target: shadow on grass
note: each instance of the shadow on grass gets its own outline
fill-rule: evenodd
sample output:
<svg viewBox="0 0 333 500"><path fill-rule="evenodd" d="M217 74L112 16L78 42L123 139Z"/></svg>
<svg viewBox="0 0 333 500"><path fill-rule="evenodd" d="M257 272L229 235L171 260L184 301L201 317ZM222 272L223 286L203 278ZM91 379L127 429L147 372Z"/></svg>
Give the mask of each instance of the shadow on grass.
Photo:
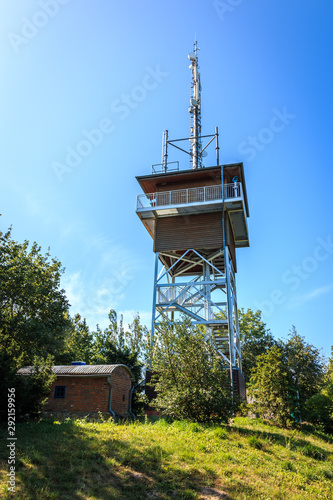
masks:
<svg viewBox="0 0 333 500"><path fill-rule="evenodd" d="M132 436L127 438L124 431L120 438L112 423L102 425L93 422L83 425L76 421L68 420L61 422L54 422L45 420L37 423L25 423L17 425L17 489L14 500L51 500L118 499L151 500L217 498L233 500L240 498L254 498L258 493L250 485L236 477L230 482L231 470L224 472L228 479L228 486L223 486L223 476L218 476L212 467L191 466L191 461L180 460L175 463L167 450L155 442L135 441ZM324 460L332 454L318 446L314 446L304 439L292 435L286 436L283 430L273 429L244 428L240 425L205 426L183 422L176 422L171 426L180 431L197 433L200 441L201 432L211 427L214 438L227 439L234 433L247 437L250 445L262 450L260 440L277 444L317 460ZM1 470L4 475L8 472L6 449L0 449ZM5 500L14 497L9 493L0 493L0 497ZM284 469L292 471L292 464L286 462ZM6 429L0 429L0 435L6 438ZM118 424L125 431L127 424ZM216 488L216 484L221 484L221 492Z"/></svg>
<svg viewBox="0 0 333 500"><path fill-rule="evenodd" d="M313 445L304 439L291 435L287 437L282 433L274 432L270 430L268 431L259 430L254 427L250 429L238 426L234 424L230 429L230 432L235 432L241 435L249 436L249 438L262 439L269 442L281 445L292 451L300 452L305 456L311 457L316 460L325 460L333 455L332 453L318 446Z"/></svg>
<svg viewBox="0 0 333 500"><path fill-rule="evenodd" d="M34 423L17 424L16 500L24 499L49 500L47 499L82 500L87 498L102 499L126 499L131 498L139 500L179 498L184 500L199 498L208 482L213 485L217 479L214 470L204 471L180 463L176 465L168 463L168 455L159 445L152 443L148 447L141 449L124 438L118 439L110 426L110 435L105 434L105 427L101 436L98 424L92 424L88 427L71 420L60 422L45 421ZM0 456L2 463L1 472L5 475L8 471L6 451L2 450ZM4 492L1 497L5 500L12 498L12 493ZM244 494L250 495L252 489L244 487ZM223 498L234 499L229 493ZM0 433L5 436L5 430L0 429Z"/></svg>

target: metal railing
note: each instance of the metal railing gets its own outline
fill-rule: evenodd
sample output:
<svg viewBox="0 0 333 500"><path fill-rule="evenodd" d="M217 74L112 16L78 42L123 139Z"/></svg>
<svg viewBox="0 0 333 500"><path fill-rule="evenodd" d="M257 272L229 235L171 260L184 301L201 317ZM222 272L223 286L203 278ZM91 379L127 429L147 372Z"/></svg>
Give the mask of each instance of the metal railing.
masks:
<svg viewBox="0 0 333 500"><path fill-rule="evenodd" d="M172 162L168 162L166 165L162 163L152 165L151 170L151 174L167 173L168 172L179 171L179 161L174 161ZM172 165L171 167L169 166Z"/></svg>
<svg viewBox="0 0 333 500"><path fill-rule="evenodd" d="M158 291L158 303L170 303L175 301L179 305L188 307L196 304L203 296L199 293L204 291L203 285L195 284L196 288L192 291L192 287L184 286L174 286L159 288Z"/></svg>
<svg viewBox="0 0 333 500"><path fill-rule="evenodd" d="M206 320L217 320L221 316L221 311L227 314L226 307L221 304L218 305L213 303L210 299L205 296L207 285L200 284L200 282L195 282L192 286L182 285L175 285L168 287L159 287L157 297L157 307L164 307L172 305L176 308L179 306L188 310L197 315L203 315Z"/></svg>
<svg viewBox="0 0 333 500"><path fill-rule="evenodd" d="M213 186L209 186L185 189L152 193L137 195L137 210L145 208L158 207L199 203L222 200L222 185L217 185ZM236 183L228 184L224 184L224 199L243 198L241 182Z"/></svg>

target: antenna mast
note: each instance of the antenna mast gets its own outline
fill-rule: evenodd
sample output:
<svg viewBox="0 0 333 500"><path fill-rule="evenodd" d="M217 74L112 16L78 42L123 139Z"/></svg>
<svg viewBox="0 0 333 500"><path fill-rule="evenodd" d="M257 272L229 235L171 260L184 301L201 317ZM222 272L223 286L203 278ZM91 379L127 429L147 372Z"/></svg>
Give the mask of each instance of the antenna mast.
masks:
<svg viewBox="0 0 333 500"><path fill-rule="evenodd" d="M190 164L193 169L200 168L202 167L202 157L201 150L202 146L201 141L201 88L198 58L198 54L197 41L194 41L193 50L188 56L191 62L189 67L192 73L191 86L191 95L189 111L191 117L190 150Z"/></svg>

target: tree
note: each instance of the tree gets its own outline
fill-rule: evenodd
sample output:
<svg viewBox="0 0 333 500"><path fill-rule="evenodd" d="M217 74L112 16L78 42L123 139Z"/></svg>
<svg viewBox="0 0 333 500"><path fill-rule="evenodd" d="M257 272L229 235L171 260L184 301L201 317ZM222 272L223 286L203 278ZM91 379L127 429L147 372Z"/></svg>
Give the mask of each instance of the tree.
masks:
<svg viewBox="0 0 333 500"><path fill-rule="evenodd" d="M319 350L305 341L304 337L300 337L294 326L287 341L278 340L278 344L269 349L266 353L259 356L256 364L251 371L249 394L252 399L252 408L261 415L270 417L285 425L288 420L292 419L296 421L303 420L310 411L310 405L313 410L314 400L307 404L308 400L317 394L323 386L325 365Z"/></svg>
<svg viewBox="0 0 333 500"><path fill-rule="evenodd" d="M284 362L288 371L290 383L290 387L294 389L294 394L297 394L297 404L302 420L305 415L305 410L304 406L306 401L320 391L324 384L325 366L324 360L317 348L306 342L304 337L300 336L297 331L294 325L289 335L287 341L284 342L280 340L279 344L284 353Z"/></svg>
<svg viewBox="0 0 333 500"><path fill-rule="evenodd" d="M6 233L0 232L0 361L1 399L6 401L8 387L17 388L16 401L27 401L26 406L18 404L18 417L21 407L23 414L36 409L35 402L45 395L45 387L50 385L52 378L48 367L52 361L49 355L55 354L62 349L65 335L65 331L68 321L65 316L68 309L68 304L64 290L60 289L60 278L63 272L61 264L57 259L51 258L49 252L42 256L40 247L35 243L29 248L29 242L25 241L21 244L14 241L11 237L11 229ZM17 369L24 365L32 365L36 363L35 375L25 380L16 376ZM30 404L28 397L30 393Z"/></svg>
<svg viewBox="0 0 333 500"><path fill-rule="evenodd" d="M50 387L56 378L52 370L53 362L53 358L49 355L46 359L35 357L33 361L33 372L28 376L16 375L16 383L15 381L16 391L15 406L16 414L22 417L36 417L43 407L43 405L50 393Z"/></svg>
<svg viewBox="0 0 333 500"><path fill-rule="evenodd" d="M118 327L117 320L117 316L115 311L111 310L109 315L110 321L109 329L105 331L109 334L105 346L105 355L107 363L115 363L126 364L133 374L137 385L141 381L143 364L140 358L140 346L136 345L129 331L125 331L123 327L123 321L122 316Z"/></svg>
<svg viewBox="0 0 333 500"><path fill-rule="evenodd" d="M94 335L90 330L85 319L82 319L80 315L76 314L73 319L68 316L68 324L66 328L66 332L63 349L62 351L55 355L55 363L70 364L73 360L82 361L87 364L91 363L96 354L97 348Z"/></svg>
<svg viewBox="0 0 333 500"><path fill-rule="evenodd" d="M109 326L103 330L97 325L96 331L91 332L85 320L78 313L73 319L68 316L68 322L63 350L56 357L56 361L65 364L70 363L74 360L81 360L88 364L125 364L132 372L135 380L134 385L135 391L133 395L132 408L134 413L139 413L143 408L143 402L140 394L144 391L143 380L143 368L146 357L146 341L148 334L147 328L140 323L140 318L138 314L134 317L132 324L128 325L128 329L124 328L122 316L121 316L118 325L117 313L112 308L109 313Z"/></svg>
<svg viewBox="0 0 333 500"><path fill-rule="evenodd" d="M267 350L277 344L269 329L266 328L266 324L261 320L261 311L254 311L248 308L245 313L243 308L238 311L239 326L241 343L242 363L242 370L245 380L249 383L251 375L251 371L256 365L258 356L267 352Z"/></svg>
<svg viewBox="0 0 333 500"><path fill-rule="evenodd" d="M143 367L146 360L146 342L148 335L148 331L146 327L141 325L138 313L125 331L123 324L123 319L121 315L118 325L117 313L111 309L109 315L110 326L103 331L98 328L95 337L96 349L95 351L94 362L114 364L124 364L132 371L134 378L134 390L132 404L132 409L134 413L140 413L143 409L143 401L141 395L144 389L143 382Z"/></svg>
<svg viewBox="0 0 333 500"><path fill-rule="evenodd" d="M150 404L155 407L163 414L176 419L186 419L197 422L222 421L227 421L232 414L233 410L230 380L226 368L222 366L221 358L217 356L215 350L198 329L194 328L189 320L185 319L181 324L164 324L160 326L157 338L151 352L151 356L153 376L153 384L158 397Z"/></svg>
<svg viewBox="0 0 333 500"><path fill-rule="evenodd" d="M54 354L62 347L67 323L65 316L69 305L64 290L60 289L60 278L63 272L62 265L57 259L51 258L49 252L42 256L40 246L34 243L29 250L29 241L24 241L23 245L12 240L10 230L5 234L0 231L0 334L1 346L16 363L19 359L21 364L30 364L35 356L46 357L49 353Z"/></svg>
<svg viewBox="0 0 333 500"><path fill-rule="evenodd" d="M307 421L320 426L328 433L333 433L333 347L331 348L331 354L324 379L324 383L321 391L313 395L305 402L304 406L305 418Z"/></svg>
<svg viewBox="0 0 333 500"><path fill-rule="evenodd" d="M306 421L314 424L322 428L324 431L333 434L333 398L329 395L327 390L323 389L321 392L314 395L306 401L304 406L305 410L305 415Z"/></svg>
<svg viewBox="0 0 333 500"><path fill-rule="evenodd" d="M288 371L284 362L284 354L282 350L276 346L273 346L265 353L258 356L257 363L251 372L252 374L248 394L250 402L250 407L253 412L264 418L271 418L284 426L290 418L289 383Z"/></svg>
<svg viewBox="0 0 333 500"><path fill-rule="evenodd" d="M119 363L127 365L132 372L137 383L139 383L142 376L142 372L144 353L144 344L147 334L147 328L141 325L139 314L135 317L133 322L126 331L124 328L122 315L118 325L117 312L111 309L109 313L109 318L110 324L103 332L98 329L95 335L96 341L96 347L95 362L111 363L115 364Z"/></svg>

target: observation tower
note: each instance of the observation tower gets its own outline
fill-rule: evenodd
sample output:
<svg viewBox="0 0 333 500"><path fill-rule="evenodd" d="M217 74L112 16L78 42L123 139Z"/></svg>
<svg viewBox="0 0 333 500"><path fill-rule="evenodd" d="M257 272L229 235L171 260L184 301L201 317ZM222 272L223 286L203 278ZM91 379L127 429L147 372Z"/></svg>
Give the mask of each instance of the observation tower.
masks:
<svg viewBox="0 0 333 500"><path fill-rule="evenodd" d="M190 137L170 140L167 129L163 134L162 164L153 165L150 174L136 177L143 193L137 196L136 212L153 240L153 250L155 255L154 287L151 336L153 342L162 321L180 321L182 314L190 318L193 325L204 325L205 336L215 348L225 366L230 369L231 380L236 393L245 396L245 385L243 375L237 308L236 283L235 275L237 270L236 249L249 246L247 219L249 214L243 163L221 164L219 156L219 140L218 127L211 135L201 135L201 89L197 42L194 42L193 51L189 55L191 74L191 93L189 111L191 119ZM168 162L170 147L189 155L189 164L183 170L177 162ZM216 163L210 166L204 166L208 146L215 147Z"/></svg>

